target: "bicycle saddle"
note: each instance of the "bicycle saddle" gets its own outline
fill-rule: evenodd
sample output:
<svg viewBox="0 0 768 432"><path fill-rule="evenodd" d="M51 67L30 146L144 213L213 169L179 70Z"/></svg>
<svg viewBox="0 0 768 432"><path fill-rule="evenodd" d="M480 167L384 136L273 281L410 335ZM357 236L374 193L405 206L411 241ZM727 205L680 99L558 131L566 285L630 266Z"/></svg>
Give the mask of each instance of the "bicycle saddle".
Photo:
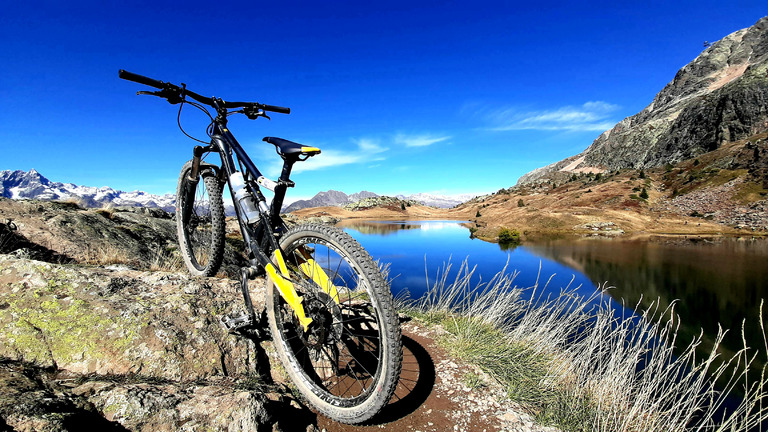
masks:
<svg viewBox="0 0 768 432"><path fill-rule="evenodd" d="M307 146L281 138L271 137L264 137L262 141L275 145L281 155L288 156L313 156L321 153L320 149L315 147Z"/></svg>

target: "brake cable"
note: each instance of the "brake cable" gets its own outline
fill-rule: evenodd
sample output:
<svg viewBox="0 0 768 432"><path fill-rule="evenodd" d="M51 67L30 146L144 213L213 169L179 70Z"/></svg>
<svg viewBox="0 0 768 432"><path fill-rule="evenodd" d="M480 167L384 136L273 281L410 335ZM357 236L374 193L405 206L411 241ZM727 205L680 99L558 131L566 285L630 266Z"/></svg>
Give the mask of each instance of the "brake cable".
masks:
<svg viewBox="0 0 768 432"><path fill-rule="evenodd" d="M186 100L185 94L186 84L182 83L181 86L180 103L179 110L177 116L177 125L184 135L193 140L201 143L207 145L210 143L196 138L187 133L183 128L180 122L180 117L182 109L185 103L195 107L200 110L208 116L211 121L207 129L207 133L210 137L211 133L210 132L214 120L208 111L200 104L196 102L190 102Z"/></svg>

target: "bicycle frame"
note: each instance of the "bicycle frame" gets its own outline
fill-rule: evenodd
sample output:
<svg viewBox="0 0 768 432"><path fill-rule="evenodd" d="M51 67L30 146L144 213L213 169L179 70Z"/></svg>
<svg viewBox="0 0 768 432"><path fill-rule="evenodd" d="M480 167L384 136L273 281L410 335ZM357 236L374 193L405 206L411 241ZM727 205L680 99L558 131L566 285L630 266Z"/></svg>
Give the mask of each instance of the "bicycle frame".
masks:
<svg viewBox="0 0 768 432"><path fill-rule="evenodd" d="M276 285L284 298L293 309L303 327L307 329L312 319L306 316L301 299L289 279L288 272L277 238L285 230L285 225L279 213L288 187L292 187L294 183L289 179L293 164L299 159L284 157L283 169L274 189L274 195L271 206L267 207L266 200L257 183L262 174L227 127L226 110L214 98L214 104L218 114L213 123L210 146L196 146L193 151L193 166L191 177L197 178L202 156L206 153L214 151L220 155L222 165L219 169L218 178L224 177L229 187L240 229L249 254L251 266L241 271L241 288L250 317L255 320L255 313L247 287L247 280L255 276L257 267L263 267L270 278ZM256 199L258 205L260 218L258 223L249 225L244 217L235 197L230 178L240 165L245 168L243 174L245 186ZM314 262L309 262L312 269L321 275L317 276L322 280L324 275ZM324 284L329 290L334 289L331 284L327 284L327 275ZM277 268L268 256L274 254Z"/></svg>

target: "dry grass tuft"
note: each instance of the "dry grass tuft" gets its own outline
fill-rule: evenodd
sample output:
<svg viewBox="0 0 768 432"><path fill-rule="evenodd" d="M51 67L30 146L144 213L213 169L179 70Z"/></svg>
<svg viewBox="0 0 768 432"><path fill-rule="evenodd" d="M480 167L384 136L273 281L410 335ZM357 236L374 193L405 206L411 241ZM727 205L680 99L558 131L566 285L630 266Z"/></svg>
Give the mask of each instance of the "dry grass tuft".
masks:
<svg viewBox="0 0 768 432"><path fill-rule="evenodd" d="M94 265L113 265L115 264L136 265L136 259L132 257L123 249L107 244L105 245L93 246L89 246L84 249L81 254L81 262L85 264Z"/></svg>
<svg viewBox="0 0 768 432"><path fill-rule="evenodd" d="M515 273L507 274L506 267L488 282L473 283L474 270L464 262L453 281L447 280L451 265L445 265L425 297L405 305L406 311L422 321L442 324L449 334L443 342L454 354L473 362L506 386L510 397L529 406L543 423L554 424L565 430L620 431L755 431L768 419L768 378L765 366L756 376L750 370L761 350L768 353L761 302L760 326L764 336L764 346L743 348L730 359L719 359L718 348L725 331L720 332L710 353L701 359L695 352L701 341L701 335L687 345L678 348L677 334L680 322L672 307L662 310L656 305L644 310L638 305L632 310L613 307L604 289L590 296L579 295L576 288L565 287L557 296L545 295L547 283L523 289L514 285ZM745 395L739 405L722 415L729 397L738 392Z"/></svg>

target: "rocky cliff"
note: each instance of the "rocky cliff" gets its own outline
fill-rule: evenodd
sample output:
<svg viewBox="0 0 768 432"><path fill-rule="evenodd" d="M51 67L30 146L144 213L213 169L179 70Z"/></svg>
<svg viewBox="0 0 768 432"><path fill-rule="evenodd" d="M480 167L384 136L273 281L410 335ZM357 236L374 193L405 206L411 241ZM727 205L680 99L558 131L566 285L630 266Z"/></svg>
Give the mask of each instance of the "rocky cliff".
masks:
<svg viewBox="0 0 768 432"><path fill-rule="evenodd" d="M519 179L518 186L548 179L559 182L575 173L598 172L628 168L651 168L692 158L716 149L725 143L740 140L768 130L768 17L764 17L751 27L733 33L708 47L693 61L678 71L673 80L663 88L643 111L620 122L612 129L603 133L582 153L528 173Z"/></svg>

